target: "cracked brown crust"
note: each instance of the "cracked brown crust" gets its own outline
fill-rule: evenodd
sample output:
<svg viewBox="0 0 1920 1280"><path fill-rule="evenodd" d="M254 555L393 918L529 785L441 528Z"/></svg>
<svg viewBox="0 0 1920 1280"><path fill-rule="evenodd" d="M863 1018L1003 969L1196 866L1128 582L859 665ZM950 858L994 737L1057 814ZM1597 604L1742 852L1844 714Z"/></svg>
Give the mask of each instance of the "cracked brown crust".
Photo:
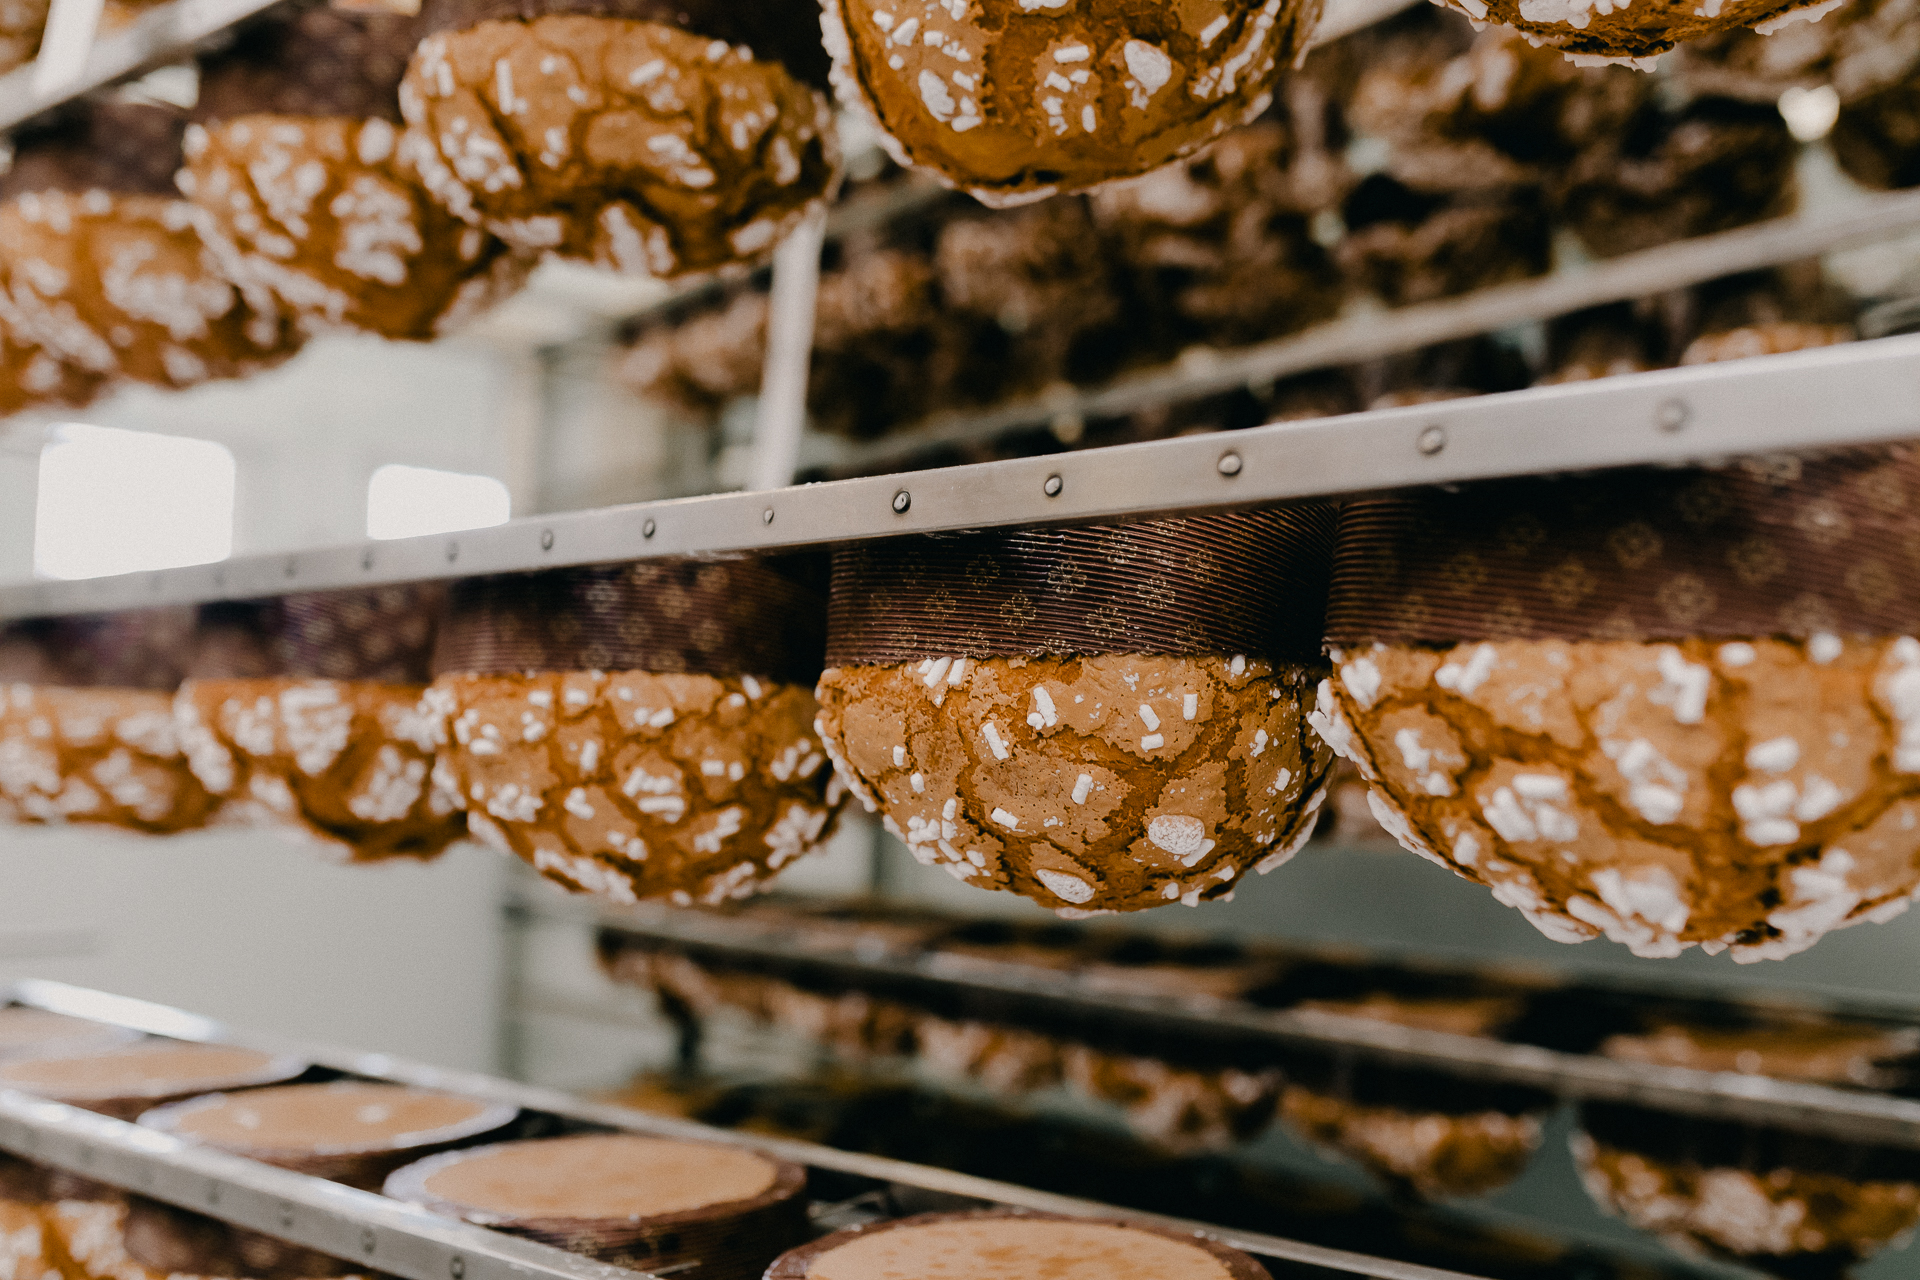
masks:
<svg viewBox="0 0 1920 1280"><path fill-rule="evenodd" d="M42 688L0 685L0 820L17 823L81 823L117 826L148 834L167 834L200 827L212 815L218 803L198 782L187 765L168 694L123 689Z"/></svg>
<svg viewBox="0 0 1920 1280"><path fill-rule="evenodd" d="M672 279L760 260L836 187L839 167L837 136L827 98L772 62L757 61L750 51L659 23L580 15L547 15L524 21L489 20L422 40L400 90L402 112L411 127L401 150L433 196L459 218L485 228L517 250L585 260L624 272Z"/></svg>
<svg viewBox="0 0 1920 1280"><path fill-rule="evenodd" d="M425 687L360 681L267 678L189 681L178 693L174 706L182 745L200 783L223 801L222 823L250 823L301 834L341 849L354 861L370 861L393 857L433 858L465 833L466 823L451 798L429 781L441 730L424 702Z"/></svg>
<svg viewBox="0 0 1920 1280"><path fill-rule="evenodd" d="M1306 841L1330 771L1332 755L1305 725L1313 675L1305 665L1246 658L1106 655L1073 658L930 659L913 665L830 668L821 678L819 730L845 780L919 859L978 887L1008 890L1070 915L1229 899L1240 873L1279 866Z"/></svg>
<svg viewBox="0 0 1920 1280"><path fill-rule="evenodd" d="M1899 915L1920 883L1920 640L1817 636L1808 640L1518 641L1334 650L1335 674L1322 687L1314 724L1372 782L1375 813L1405 846L1492 890L1556 941L1584 941L1603 933L1645 956L1666 957L1696 945L1746 961L1794 955L1834 928Z"/></svg>
<svg viewBox="0 0 1920 1280"><path fill-rule="evenodd" d="M813 731L815 703L804 687L740 677L555 671L523 676L444 675L429 693L451 728L435 772L469 809L468 823L476 838L521 857L566 887L626 902L663 897L681 905L716 903L749 894L826 839L845 796Z"/></svg>
<svg viewBox="0 0 1920 1280"><path fill-rule="evenodd" d="M530 264L509 254L504 244L481 228L463 224L432 200L397 155L400 133L383 118L248 114L190 128L185 143L187 166L178 177L181 189L205 215L207 235L217 238L228 269L249 288L271 296L310 330L347 328L402 340L428 340L520 287Z"/></svg>
<svg viewBox="0 0 1920 1280"><path fill-rule="evenodd" d="M1602 0L1559 0L1555 3L1521 0L1440 0L1479 23L1496 23L1514 28L1540 46L1558 49L1582 65L1652 59L1681 43L1724 31L1745 28L1767 31L1799 21L1816 20L1834 6L1837 0L1731 0L1714 6L1699 5L1692 0L1644 0L1630 5L1614 5ZM1639 61L1642 70L1651 70L1652 61Z"/></svg>
<svg viewBox="0 0 1920 1280"><path fill-rule="evenodd" d="M1252 120L1268 108L1280 70L1301 52L1321 13L1318 0L1098 0L1088 5L989 0L953 5L942 0L824 1L823 27L840 101L874 119L890 152L903 164L919 166L992 207L1019 204L1142 174L1198 152L1231 128Z"/></svg>

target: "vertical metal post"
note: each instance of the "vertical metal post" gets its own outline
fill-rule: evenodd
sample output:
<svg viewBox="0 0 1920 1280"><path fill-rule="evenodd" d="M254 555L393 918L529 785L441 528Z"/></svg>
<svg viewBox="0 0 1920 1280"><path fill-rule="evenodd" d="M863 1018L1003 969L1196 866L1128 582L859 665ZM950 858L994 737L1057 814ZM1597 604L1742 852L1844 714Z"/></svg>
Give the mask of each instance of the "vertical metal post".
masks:
<svg viewBox="0 0 1920 1280"><path fill-rule="evenodd" d="M806 406L821 258L825 237L825 210L817 210L778 248L774 259L767 346L755 431L749 489L757 491L781 488L793 483L807 411Z"/></svg>
<svg viewBox="0 0 1920 1280"><path fill-rule="evenodd" d="M84 75L105 0L52 0L40 47L33 65L32 88L35 96L44 99L57 95Z"/></svg>

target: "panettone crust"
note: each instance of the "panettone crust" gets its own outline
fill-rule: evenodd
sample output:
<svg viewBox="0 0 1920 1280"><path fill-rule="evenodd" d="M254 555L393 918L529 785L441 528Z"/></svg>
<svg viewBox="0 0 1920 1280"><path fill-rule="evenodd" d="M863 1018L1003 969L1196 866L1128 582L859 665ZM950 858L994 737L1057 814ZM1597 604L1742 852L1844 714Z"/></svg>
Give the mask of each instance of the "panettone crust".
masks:
<svg viewBox="0 0 1920 1280"><path fill-rule="evenodd" d="M964 5L928 0L881 5L870 0L825 0L823 23L838 96L873 117L896 160L923 167L990 206L1017 204L1142 174L1191 154L1268 109L1278 73L1304 46L1322 7L1313 0L1191 0L1175 5L1139 0L1098 0L1088 5L1066 5L1057 0L978 0Z"/></svg>
<svg viewBox="0 0 1920 1280"><path fill-rule="evenodd" d="M385 119L254 114L189 129L184 147L188 165L180 176L182 189L206 214L209 234L220 239L224 258L243 281L270 294L309 327L359 329L395 339L426 340L517 288L527 269L493 235L457 220L432 200L398 158L400 132Z"/></svg>
<svg viewBox="0 0 1920 1280"><path fill-rule="evenodd" d="M558 672L521 676L443 675L430 694L450 724L450 741L439 762L447 788L466 804L475 837L525 859L550 878L573 889L629 902L654 898L709 905L749 894L827 837L844 795L813 732L814 701L805 688L744 677L645 673Z"/></svg>
<svg viewBox="0 0 1920 1280"><path fill-rule="evenodd" d="M839 167L838 141L827 99L775 63L756 60L748 50L657 23L584 15L547 15L528 21L493 20L427 37L417 49L399 96L410 130L402 149L434 197L460 218L485 228L518 250L586 260L623 272L671 279L761 259L834 188Z"/></svg>
<svg viewBox="0 0 1920 1280"><path fill-rule="evenodd" d="M1757 1170L1662 1159L1601 1142L1584 1133L1576 1133L1571 1143L1582 1183L1596 1203L1635 1226L1673 1240L1679 1247L1750 1259L1833 1256L1839 1265L1872 1253L1913 1230L1920 1221L1920 1185L1902 1181L1858 1180L1834 1173L1784 1167Z"/></svg>
<svg viewBox="0 0 1920 1280"><path fill-rule="evenodd" d="M155 195L34 191L0 203L0 243L7 245L1 313L16 338L96 379L124 378L165 387L180 387L256 371L288 358L299 345L269 306L243 299L213 246L201 234L200 213L188 202Z"/></svg>
<svg viewBox="0 0 1920 1280"><path fill-rule="evenodd" d="M1656 0L1617 5L1608 0L1440 0L1478 23L1497 23L1515 28L1539 46L1558 49L1584 66L1614 61L1651 70L1654 58L1678 44L1737 28L1752 28L1764 34L1799 21L1815 21L1838 6L1841 0L1729 0L1713 5L1698 5L1689 0Z"/></svg>
<svg viewBox="0 0 1920 1280"><path fill-rule="evenodd" d="M195 680L182 686L175 703L183 747L201 784L225 801L222 821L251 821L299 833L341 848L356 861L402 856L432 858L465 834L465 822L451 798L432 784L432 767L441 729L423 701L424 687L363 681L269 678L245 680Z"/></svg>
<svg viewBox="0 0 1920 1280"><path fill-rule="evenodd" d="M1537 1116L1493 1110L1455 1114L1365 1103L1292 1083L1281 1092L1280 1117L1308 1141L1346 1155L1384 1179L1430 1199L1479 1195L1505 1186L1521 1175L1542 1141L1542 1124Z"/></svg>
<svg viewBox="0 0 1920 1280"><path fill-rule="evenodd" d="M1695 639L1677 642L1520 640L1334 650L1335 674L1322 687L1314 726L1367 776L1377 817L1409 849L1484 885L1557 941L1584 941L1603 933L1644 956L1666 958L1695 945L1745 961L1795 955L1836 927L1898 915L1920 883L1920 642L1910 637L1844 640L1824 633L1807 641Z"/></svg>
<svg viewBox="0 0 1920 1280"><path fill-rule="evenodd" d="M76 822L118 826L149 834L166 834L202 826L218 805L189 770L168 695L137 690L48 688L15 685L0 687L0 820L35 823Z"/></svg>
<svg viewBox="0 0 1920 1280"><path fill-rule="evenodd" d="M819 683L820 732L843 776L920 860L977 887L1011 890L1069 915L1230 898L1240 873L1280 865L1307 840L1331 765L1331 754L1304 724L1312 678L1304 666L1247 658L1102 655L1077 658L930 659L917 664L829 668Z"/></svg>

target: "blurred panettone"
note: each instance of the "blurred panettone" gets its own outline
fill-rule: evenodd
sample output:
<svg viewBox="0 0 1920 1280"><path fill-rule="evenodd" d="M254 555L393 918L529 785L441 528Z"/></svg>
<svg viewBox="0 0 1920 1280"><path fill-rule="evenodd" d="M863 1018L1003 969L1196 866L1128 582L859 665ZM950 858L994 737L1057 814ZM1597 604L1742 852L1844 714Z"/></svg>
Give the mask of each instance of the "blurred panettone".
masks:
<svg viewBox="0 0 1920 1280"><path fill-rule="evenodd" d="M206 606L202 611L193 677L176 695L176 719L194 774L210 792L225 799L222 821L254 824L317 841L354 859L435 856L466 831L453 799L431 783L431 769L445 726L424 700L437 613L444 593L430 585L296 595L268 601Z"/></svg>
<svg viewBox="0 0 1920 1280"><path fill-rule="evenodd" d="M994 216L956 218L941 228L933 253L943 308L997 324L1009 337L1004 360L999 362L1000 394L1038 389L1056 381L1088 381L1113 372L1117 355L1125 350L1124 306L1110 259L1084 199L1060 199Z"/></svg>
<svg viewBox="0 0 1920 1280"><path fill-rule="evenodd" d="M1229 134L1200 161L1166 168L1129 183L1108 187L1093 198L1095 218L1114 244L1139 308L1127 311L1130 322L1169 327L1156 345L1177 350L1197 341L1231 345L1272 337L1333 315L1343 298L1339 273L1310 230L1314 212L1336 206L1349 182L1344 167L1319 144L1301 111L1291 125L1267 120Z"/></svg>
<svg viewBox="0 0 1920 1280"><path fill-rule="evenodd" d="M28 62L36 56L51 5L51 0L5 0L0 5L0 75Z"/></svg>
<svg viewBox="0 0 1920 1280"><path fill-rule="evenodd" d="M1550 265L1551 239L1544 193L1531 184L1477 188L1420 190L1383 172L1363 178L1341 210L1348 233L1335 247L1334 256L1356 285L1370 290L1393 306L1419 303L1542 274Z"/></svg>
<svg viewBox="0 0 1920 1280"><path fill-rule="evenodd" d="M1677 240L1730 229L1784 212L1794 197L1793 168L1798 149L1776 106L1705 97L1674 111L1648 101L1628 122L1585 149L1553 178L1554 212L1594 255L1609 257Z"/></svg>
<svg viewBox="0 0 1920 1280"><path fill-rule="evenodd" d="M192 657L192 610L165 608L126 613L25 620L0 630L0 820L30 823L75 822L113 826L162 835L201 826L218 806L190 772L172 710L172 695Z"/></svg>
<svg viewBox="0 0 1920 1280"><path fill-rule="evenodd" d="M584 260L622 272L664 278L697 274L761 260L835 189L839 172L838 139L827 97L803 78L821 57L817 38L806 38L793 20L806 0L763 0L751 5L570 0L430 0L421 14L425 33L401 89L401 106L410 127L405 152L437 199L457 216L496 235L519 251Z"/></svg>
<svg viewBox="0 0 1920 1280"><path fill-rule="evenodd" d="M418 34L414 20L389 13L349 13L324 5L269 15L243 30L233 45L202 60L200 96L186 140L180 187L204 212L239 278L272 296L309 327L362 329L392 338L427 339L518 286L526 269L493 235L456 219L431 199L401 155L397 87Z"/></svg>
<svg viewBox="0 0 1920 1280"><path fill-rule="evenodd" d="M42 369L33 376L49 388L95 389L119 378L176 388L256 371L291 356L299 343L268 297L237 288L215 242L204 236L201 214L171 191L186 120L173 108L120 103L93 103L64 109L47 125L15 135L15 163L0 180L0 262L5 294L0 313L13 339L79 371L77 378L56 378Z"/></svg>

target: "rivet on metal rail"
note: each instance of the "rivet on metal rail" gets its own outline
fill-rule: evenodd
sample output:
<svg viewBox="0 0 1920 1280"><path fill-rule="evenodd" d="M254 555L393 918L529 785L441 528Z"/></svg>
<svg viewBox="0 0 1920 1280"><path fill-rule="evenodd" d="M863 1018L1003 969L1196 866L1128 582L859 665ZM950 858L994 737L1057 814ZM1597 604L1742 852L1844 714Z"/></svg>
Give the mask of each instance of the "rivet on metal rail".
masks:
<svg viewBox="0 0 1920 1280"><path fill-rule="evenodd" d="M294 1227L295 1217L293 1209L289 1206L282 1206L279 1218L279 1224L282 1230L290 1230Z"/></svg>
<svg viewBox="0 0 1920 1280"><path fill-rule="evenodd" d="M361 560L361 568L365 571L371 571L375 562L375 555L373 549L364 550Z"/></svg>
<svg viewBox="0 0 1920 1280"><path fill-rule="evenodd" d="M206 1194L206 1201L211 1206L218 1206L221 1201L222 1189L218 1183L209 1183Z"/></svg>
<svg viewBox="0 0 1920 1280"><path fill-rule="evenodd" d="M451 541L447 544L446 553L446 559L449 564L456 562L460 553L460 547L458 541Z"/></svg>
<svg viewBox="0 0 1920 1280"><path fill-rule="evenodd" d="M363 1230L360 1240L362 1251L370 1255L376 1251L377 1241L375 1232L369 1228Z"/></svg>
<svg viewBox="0 0 1920 1280"><path fill-rule="evenodd" d="M910 510L912 500L910 492L903 489L896 492L891 501L892 510L897 514L905 514Z"/></svg>
<svg viewBox="0 0 1920 1280"><path fill-rule="evenodd" d="M1231 477L1236 476L1241 473L1244 465L1241 456L1235 452L1228 452L1221 457L1217 464L1217 470L1222 476Z"/></svg>
<svg viewBox="0 0 1920 1280"><path fill-rule="evenodd" d="M1058 497L1063 490L1064 484L1062 477L1057 474L1052 474L1046 480L1043 489L1047 497Z"/></svg>
<svg viewBox="0 0 1920 1280"><path fill-rule="evenodd" d="M450 1259L449 1272L452 1280L464 1280L466 1269L465 1259L461 1256L456 1255Z"/></svg>
<svg viewBox="0 0 1920 1280"><path fill-rule="evenodd" d="M1690 407L1683 401L1676 399L1669 399L1659 405L1655 413L1655 424L1664 433L1677 433L1687 425L1691 415Z"/></svg>
<svg viewBox="0 0 1920 1280"><path fill-rule="evenodd" d="M1431 457L1443 451L1448 442L1446 430L1437 424L1426 428L1417 439L1417 447L1423 455Z"/></svg>
<svg viewBox="0 0 1920 1280"><path fill-rule="evenodd" d="M772 508L768 508L763 511L762 516L763 525L771 525L774 521L775 517L775 513Z"/></svg>
<svg viewBox="0 0 1920 1280"><path fill-rule="evenodd" d="M543 551L549 551L553 548L555 541L555 535L552 529L542 530L540 537L540 545Z"/></svg>
<svg viewBox="0 0 1920 1280"><path fill-rule="evenodd" d="M657 526L655 521L650 518L644 521L642 528L643 538L650 539L655 535Z"/></svg>
<svg viewBox="0 0 1920 1280"><path fill-rule="evenodd" d="M297 560L290 557L285 563L283 569L284 576L291 578L297 575L298 569Z"/></svg>

